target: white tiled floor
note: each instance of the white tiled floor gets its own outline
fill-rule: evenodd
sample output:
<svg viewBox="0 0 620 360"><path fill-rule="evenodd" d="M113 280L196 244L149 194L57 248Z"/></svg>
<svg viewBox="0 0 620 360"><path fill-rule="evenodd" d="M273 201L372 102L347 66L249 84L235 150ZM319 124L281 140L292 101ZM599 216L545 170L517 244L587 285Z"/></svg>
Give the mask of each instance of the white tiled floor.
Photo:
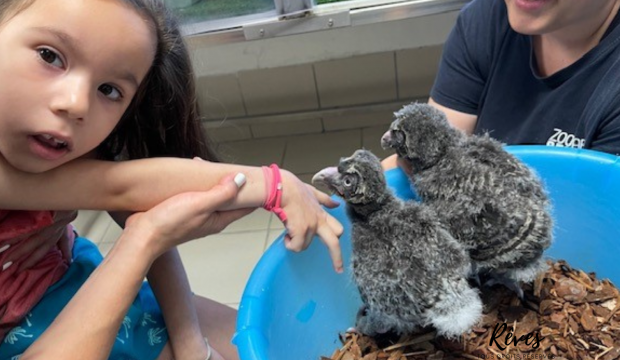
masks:
<svg viewBox="0 0 620 360"><path fill-rule="evenodd" d="M266 211L259 209L228 227L222 233L182 245L179 250L194 292L233 306L237 307L245 285L254 267L262 254L273 241L282 234L284 227L276 217ZM218 148L227 161L241 164L262 165L274 162L298 175L304 182L309 182L313 174L324 167L336 165L340 157L352 154L354 150L364 147L371 150L381 158L390 154L380 149L379 142L381 136L387 128L387 124L365 128L349 129L318 134L300 135L221 143ZM82 235L97 243L103 253L107 253L120 233L120 228L104 213L83 211L74 223Z"/></svg>

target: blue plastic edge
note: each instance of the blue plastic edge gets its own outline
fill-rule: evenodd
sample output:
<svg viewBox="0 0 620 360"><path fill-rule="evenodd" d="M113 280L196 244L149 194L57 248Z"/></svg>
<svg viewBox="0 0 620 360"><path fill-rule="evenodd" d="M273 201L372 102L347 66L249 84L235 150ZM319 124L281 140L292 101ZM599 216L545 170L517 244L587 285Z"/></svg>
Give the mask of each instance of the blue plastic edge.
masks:
<svg viewBox="0 0 620 360"><path fill-rule="evenodd" d="M268 342L265 335L261 330L264 320L261 315L261 311L264 307L266 301L261 295L263 291L263 284L269 284L274 277L277 268L276 264L283 262L287 251L280 243L284 237L283 232L261 258L252 272L244 291L239 308L237 323L237 331L232 342L238 347L241 359L268 360L264 350ZM516 145L512 146L506 146L506 150L520 159L529 158L530 156L575 158L580 157L586 157L598 162L612 164L618 167L620 157L587 149L558 148L541 145ZM395 186L389 181L402 181L403 177L401 169L393 169L386 172L386 177L390 186ZM415 195L411 192L396 191L396 195L401 197L410 198Z"/></svg>

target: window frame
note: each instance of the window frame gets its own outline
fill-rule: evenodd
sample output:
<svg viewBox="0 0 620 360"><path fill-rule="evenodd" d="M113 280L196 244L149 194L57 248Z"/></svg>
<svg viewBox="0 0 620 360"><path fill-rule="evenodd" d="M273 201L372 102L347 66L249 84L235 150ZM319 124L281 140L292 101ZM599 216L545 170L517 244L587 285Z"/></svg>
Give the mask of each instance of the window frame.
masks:
<svg viewBox="0 0 620 360"><path fill-rule="evenodd" d="M346 26L355 26L397 20L442 13L457 10L472 0L350 0L341 2L320 5L316 5L312 11L313 15L301 18L285 19L279 17L275 10L261 13L218 20L213 20L181 25L182 32L190 42L206 45L255 40L261 38L268 38L329 29ZM298 28L298 31L279 31L278 28ZM258 37L261 32L261 26L263 35Z"/></svg>

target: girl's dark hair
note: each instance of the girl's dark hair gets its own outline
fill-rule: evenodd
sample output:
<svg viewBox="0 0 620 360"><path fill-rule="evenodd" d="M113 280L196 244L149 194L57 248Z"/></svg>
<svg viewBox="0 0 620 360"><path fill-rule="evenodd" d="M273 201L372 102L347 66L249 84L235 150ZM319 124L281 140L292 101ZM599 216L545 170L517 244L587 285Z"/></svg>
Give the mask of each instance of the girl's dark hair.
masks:
<svg viewBox="0 0 620 360"><path fill-rule="evenodd" d="M131 5L152 22L157 39L157 48L152 67L142 82L131 104L113 131L97 150L99 158L110 160L119 157L131 159L150 157L172 156L189 158L197 155L211 161L218 161L217 156L201 125L197 100L195 80L191 62L188 51L175 18L160 0L122 0Z"/></svg>
<svg viewBox="0 0 620 360"><path fill-rule="evenodd" d="M14 15L22 10L32 4L34 0L2 0L0 3L0 23L4 21L6 17Z"/></svg>
<svg viewBox="0 0 620 360"><path fill-rule="evenodd" d="M113 131L97 149L98 158L107 160L170 156L190 158L196 156L212 161L218 161L217 156L201 125L201 120L198 107L194 74L188 51L175 18L161 0L119 0L131 6L151 22L157 43L153 64L140 86L130 105ZM8 16L13 16L32 4L36 0L0 0L0 22Z"/></svg>

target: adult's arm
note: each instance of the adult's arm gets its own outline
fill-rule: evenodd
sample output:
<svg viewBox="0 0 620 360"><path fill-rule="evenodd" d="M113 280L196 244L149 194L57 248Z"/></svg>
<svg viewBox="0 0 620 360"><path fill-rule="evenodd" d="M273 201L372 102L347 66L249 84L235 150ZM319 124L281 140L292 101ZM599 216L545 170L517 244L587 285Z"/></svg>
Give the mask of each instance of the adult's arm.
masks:
<svg viewBox="0 0 620 360"><path fill-rule="evenodd" d="M176 359L206 358L209 350L203 338L196 310L193 301L193 296L187 275L183 267L182 261L176 248L172 248L163 254L153 262L147 274L147 278L159 305L161 309L169 336L172 353ZM131 214L127 212L110 212L111 216L119 226L124 228L127 219ZM252 210L248 208L248 213Z"/></svg>
<svg viewBox="0 0 620 360"><path fill-rule="evenodd" d="M110 252L51 325L33 345L22 355L21 360L42 359L107 359L123 319L141 286L142 282L154 260L158 258L169 249L184 242L221 231L224 227L244 214L243 210L220 212L216 210L231 201L237 195L237 186L229 179L225 179L220 185L207 192L186 193L172 197L145 213L133 215L123 233Z"/></svg>
<svg viewBox="0 0 620 360"><path fill-rule="evenodd" d="M493 63L493 47L502 30L496 27L494 14L498 3L493 0L474 0L466 5L460 12L455 25L452 29L445 43L437 72L428 103L443 111L452 125L468 134L473 134L476 125L479 106L485 90L486 79ZM381 161L385 170L397 167L398 159L395 154Z"/></svg>
<svg viewBox="0 0 620 360"><path fill-rule="evenodd" d="M461 130L467 134L473 134L477 120L477 116L473 114L470 114L455 110L439 104L430 97L428 103L438 109L444 112L449 123L454 127Z"/></svg>

